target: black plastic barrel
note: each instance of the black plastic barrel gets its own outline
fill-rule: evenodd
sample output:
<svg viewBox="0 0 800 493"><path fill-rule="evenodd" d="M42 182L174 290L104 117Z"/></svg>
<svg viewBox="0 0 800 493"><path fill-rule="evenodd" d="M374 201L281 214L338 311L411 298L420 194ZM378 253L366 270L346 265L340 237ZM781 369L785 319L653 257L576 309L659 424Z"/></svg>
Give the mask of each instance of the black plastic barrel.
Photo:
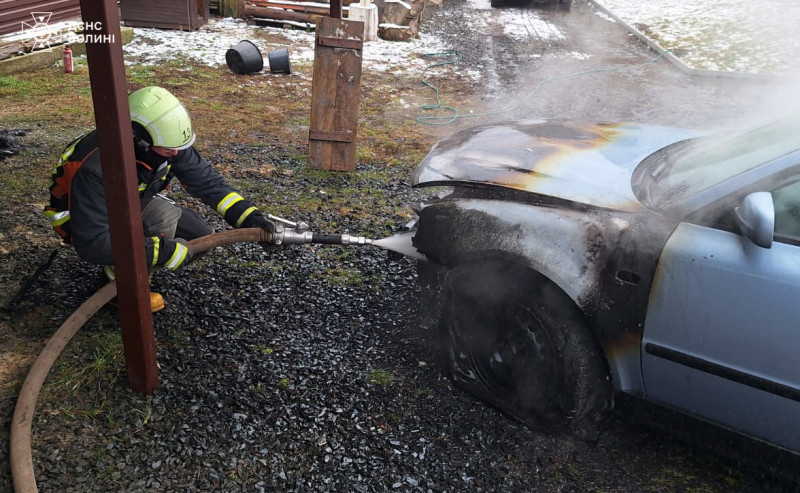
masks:
<svg viewBox="0 0 800 493"><path fill-rule="evenodd" d="M282 48L268 52L269 65L271 73L282 73L291 74L288 48Z"/></svg>
<svg viewBox="0 0 800 493"><path fill-rule="evenodd" d="M234 73L241 74L247 74L259 72L263 69L263 58L260 51L257 46L250 41L243 40L235 46L226 51L226 62L228 66Z"/></svg>

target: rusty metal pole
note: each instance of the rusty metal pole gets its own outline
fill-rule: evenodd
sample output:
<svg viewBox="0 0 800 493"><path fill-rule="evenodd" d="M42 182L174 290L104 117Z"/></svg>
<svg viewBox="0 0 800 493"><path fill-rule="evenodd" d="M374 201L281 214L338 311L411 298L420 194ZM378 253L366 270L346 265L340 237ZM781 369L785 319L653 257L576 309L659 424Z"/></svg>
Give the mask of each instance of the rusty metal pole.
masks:
<svg viewBox="0 0 800 493"><path fill-rule="evenodd" d="M109 220L119 301L119 312L128 381L132 391L151 395L157 383L157 369L152 316L150 308L147 264L145 254L138 187L119 19L116 0L80 0L82 18L86 26L84 33L87 37L86 48L94 109L102 161L102 169Z"/></svg>

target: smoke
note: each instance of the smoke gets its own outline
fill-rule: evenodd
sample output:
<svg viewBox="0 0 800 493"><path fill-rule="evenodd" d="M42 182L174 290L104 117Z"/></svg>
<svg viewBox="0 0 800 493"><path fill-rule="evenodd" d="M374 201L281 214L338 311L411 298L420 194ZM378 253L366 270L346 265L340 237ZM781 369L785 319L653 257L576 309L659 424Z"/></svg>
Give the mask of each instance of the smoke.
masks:
<svg viewBox="0 0 800 493"><path fill-rule="evenodd" d="M798 107L797 83L800 79L800 70L793 47L799 45L794 12L800 15L800 3L783 0L768 0L756 10L749 4L711 0L699 6L676 0L638 2L615 0L601 0L614 14L658 42L687 65L703 71L685 72L651 50L643 50L643 44L611 17L577 2L570 13L546 13L534 8L519 14L520 21L536 28L545 18L561 32L563 41L552 35L552 27L544 37L533 31L524 48L530 52L528 60L520 59L513 81L502 71L508 64L497 58L494 78L499 82L486 90L497 90L493 99L500 107L519 102L517 111L494 115L497 120L538 117L607 121L626 121L703 129L724 128L730 125L742 126L778 112L785 113ZM509 38L494 36L485 39L499 52L509 52Z"/></svg>
<svg viewBox="0 0 800 493"><path fill-rule="evenodd" d="M756 104L748 110L729 124L734 127L744 128L757 126L776 119L788 119L795 115L800 114L800 94L797 89L800 85L800 69L795 69L782 75L778 75L764 82L760 89L760 94L754 98Z"/></svg>

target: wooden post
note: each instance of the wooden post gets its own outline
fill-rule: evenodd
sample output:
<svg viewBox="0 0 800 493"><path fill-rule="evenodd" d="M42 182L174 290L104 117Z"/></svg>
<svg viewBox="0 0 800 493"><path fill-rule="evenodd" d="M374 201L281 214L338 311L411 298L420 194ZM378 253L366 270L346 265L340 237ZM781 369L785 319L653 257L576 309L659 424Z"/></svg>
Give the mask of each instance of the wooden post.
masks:
<svg viewBox="0 0 800 493"><path fill-rule="evenodd" d="M348 20L355 21L360 21L364 23L364 34L363 41L374 41L378 39L378 10L376 5L369 0L360 0L360 3L356 3L350 4L348 11Z"/></svg>
<svg viewBox="0 0 800 493"><path fill-rule="evenodd" d="M330 10L329 15L331 18L338 19L342 19L342 0L330 0L329 7Z"/></svg>
<svg viewBox="0 0 800 493"><path fill-rule="evenodd" d="M242 6L244 2L241 0L220 0L219 4L219 8L220 14L224 17L231 17L235 18L244 17L241 13Z"/></svg>
<svg viewBox="0 0 800 493"><path fill-rule="evenodd" d="M144 245L144 238L134 152L117 2L113 0L80 0L82 19L90 28L85 32L98 42L86 42L86 47L93 104L102 162L102 167L119 301L119 312L128 382L133 391L150 395L157 384L157 369L152 317L150 308L147 266Z"/></svg>
<svg viewBox="0 0 800 493"><path fill-rule="evenodd" d="M360 22L322 17L317 25L312 84L311 116L309 138L309 166L317 169L347 171L355 171L355 153L362 60L361 53L363 45L364 24Z"/></svg>

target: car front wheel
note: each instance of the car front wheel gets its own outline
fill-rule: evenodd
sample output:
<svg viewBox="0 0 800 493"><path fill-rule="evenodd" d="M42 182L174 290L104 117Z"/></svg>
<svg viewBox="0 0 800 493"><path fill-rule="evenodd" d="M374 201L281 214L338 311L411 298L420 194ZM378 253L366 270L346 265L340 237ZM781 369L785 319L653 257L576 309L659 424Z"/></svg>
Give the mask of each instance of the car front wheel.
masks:
<svg viewBox="0 0 800 493"><path fill-rule="evenodd" d="M612 392L607 366L588 332L580 311L558 287L532 271L510 263L495 261L459 266L449 271L444 281L442 310L440 321L449 375L457 385L531 426L539 428L559 426L569 429L581 438L595 439L605 424L612 408Z"/></svg>

